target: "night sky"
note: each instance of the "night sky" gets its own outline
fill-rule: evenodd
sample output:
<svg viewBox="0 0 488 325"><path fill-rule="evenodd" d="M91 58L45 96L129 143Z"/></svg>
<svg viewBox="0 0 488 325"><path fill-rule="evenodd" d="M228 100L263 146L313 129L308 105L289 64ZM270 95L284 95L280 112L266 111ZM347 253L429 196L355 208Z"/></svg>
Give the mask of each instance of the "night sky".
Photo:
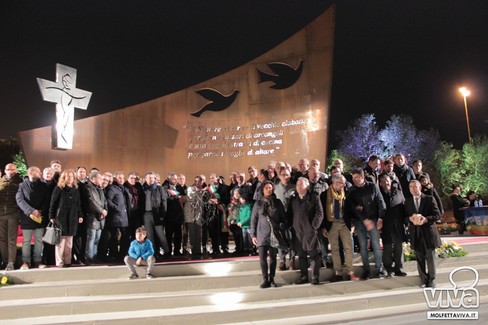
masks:
<svg viewBox="0 0 488 325"><path fill-rule="evenodd" d="M234 0L196 1L90 1L14 1L0 0L0 137L16 135L18 131L52 124L56 105L42 101L35 77L55 80L55 63L61 63L78 69L77 87L94 92L88 110L75 112L77 118L92 116L160 97L214 77L241 65L264 53L301 29L328 8L333 1ZM468 139L462 98L457 90L462 84L473 92L468 101L472 135L488 131L488 0L467 1L433 0L403 1L339 0L336 5L336 23L329 149L336 145L335 131L347 128L351 121L365 113L375 113L381 128L392 114L411 114L418 129L437 128L442 139L453 143L458 147Z"/></svg>

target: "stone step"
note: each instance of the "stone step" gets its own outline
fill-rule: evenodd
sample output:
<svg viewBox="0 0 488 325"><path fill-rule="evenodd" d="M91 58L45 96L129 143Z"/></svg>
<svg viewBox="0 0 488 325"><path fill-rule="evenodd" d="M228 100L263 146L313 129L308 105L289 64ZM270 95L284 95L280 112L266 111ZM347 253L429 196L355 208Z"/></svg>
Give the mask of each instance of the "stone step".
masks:
<svg viewBox="0 0 488 325"><path fill-rule="evenodd" d="M65 312L61 314L59 306L50 308L49 304L36 305L35 309L41 309L47 315L36 317L27 312L27 317L16 317L10 321L6 317L1 324L54 324L58 323L69 324L132 324L141 320L150 321L166 324L187 324L195 321L199 324L215 324L235 322L253 322L257 320L263 321L279 318L291 318L298 321L301 317L306 317L323 315L323 320L327 320L331 314L358 312L364 310L389 308L396 305L409 306L415 306L416 310L428 310L422 290L416 286L397 288L384 285L389 280L372 280L367 283L382 282L383 286L373 285L367 290L362 290L358 292L351 292L344 287L352 287L357 283L335 283L328 286L296 286L292 288L281 288L265 290L257 290L253 288L244 288L239 292L223 292L207 295L207 302L202 305L193 305L187 306L183 303L185 299L180 299L181 305L169 307L161 304L161 300L156 297L133 296L115 301L110 305L103 303L84 304L83 302L68 302L64 308ZM482 302L488 302L488 280L481 280L477 286ZM272 299L258 299L263 295L273 291L281 297ZM469 280L457 282L460 286L468 285L473 281ZM11 306L9 314L15 313L16 309ZM90 313L82 313L85 307ZM110 309L113 304L116 308Z"/></svg>
<svg viewBox="0 0 488 325"><path fill-rule="evenodd" d="M103 323L132 324L141 317L164 323L221 323L269 320L284 317L295 319L299 317L345 312L342 306L355 310L375 308L389 308L396 305L401 298L401 305L421 304L424 298L418 282L415 262L406 262L404 269L410 276L382 280L378 279L356 282L324 283L318 286L292 284L299 278L299 271L286 271L277 273L276 281L281 287L263 290L258 288L260 281L259 261L255 258L246 258L238 260L216 261L182 264L169 263L157 265L154 271L157 278L150 280L145 279L127 280L128 270L123 266L99 267L88 267L18 271L11 272L18 278L31 283L0 288L0 317L2 324L61 323ZM470 255L458 258L436 259L438 287L450 287L449 274L455 267L470 266L478 270L481 280L477 287L483 299L488 295L488 274L488 253L485 245L465 245ZM321 281L331 280L333 270L321 268ZM470 273L461 272L456 280L469 281ZM355 271L360 275L361 267L356 264ZM228 314L229 310L243 311ZM240 300L230 305L234 298ZM141 276L145 270L139 268ZM307 315L303 310L310 310Z"/></svg>
<svg viewBox="0 0 488 325"><path fill-rule="evenodd" d="M75 266L71 268L60 269L53 267L41 270L37 269L32 269L23 271L19 270L11 272L6 272L15 280L15 283L25 283L80 280L103 279L112 279L116 277L124 278L126 273L126 268L122 265L98 265L96 266ZM165 276L206 275L219 274L219 267L216 265L223 265L224 269L220 272L227 272L251 270L259 269L259 261L257 256L249 257L208 259L188 261L182 259L165 261L157 263L157 268L160 276ZM454 241L460 242L470 253L483 252L487 251L488 238L470 237L444 237L443 239L449 242ZM361 257L359 253L354 253L353 262L361 264ZM373 253L370 253L370 261L374 261ZM54 275L46 270L58 272ZM479 242L485 240L486 244L480 244ZM164 269L159 268L163 265Z"/></svg>
<svg viewBox="0 0 488 325"><path fill-rule="evenodd" d="M57 268L39 269L19 270L8 272L1 272L9 274L16 284L23 284L49 282L57 282L93 280L111 279L126 279L128 275L127 267L120 265L115 265L111 266L86 266L67 268ZM258 257L214 260L207 260L187 262L186 261L174 262L157 263L153 272L158 277L189 276L201 275L212 276L216 276L230 274L234 272L251 271L259 270L259 261ZM483 259L483 256L488 258L488 251L484 245L469 246L469 254L463 257L446 259L438 258L436 263L441 264L455 263L459 258L470 263L473 260ZM413 262L406 262L404 268L407 270L416 271L416 264ZM361 265L361 259L359 254L355 253L354 264L357 266ZM139 275L143 276L145 268L137 268ZM374 258L372 253L370 253L370 263L374 264ZM361 272L361 268L357 268L359 273Z"/></svg>
<svg viewBox="0 0 488 325"><path fill-rule="evenodd" d="M240 286L256 286L262 281L258 260L245 260L243 261L235 261L200 263L196 265L183 264L179 265L157 265L152 273L157 277L151 280L144 279L145 268L137 268L140 279L129 281L127 268L121 266L101 267L87 267L81 268L16 271L13 277L16 284L23 280L25 284L2 288L2 294L0 300L16 299L17 296L27 295L32 298L65 296L102 295L118 295L136 293L149 293L217 289L234 288L236 283ZM461 265L477 266L485 264L488 257L488 252L477 252L463 257L443 259L436 259L437 268L454 268ZM277 271L277 280L281 279L282 284L292 284L300 278L299 270ZM333 269L321 268L320 278L322 282L330 281L334 274ZM405 262L404 271L412 275L416 273L416 261ZM360 275L362 271L361 265L355 265L355 273ZM374 273L374 265L370 265ZM38 281L39 276L43 281Z"/></svg>
<svg viewBox="0 0 488 325"><path fill-rule="evenodd" d="M121 265L101 266L77 266L69 268L58 268L19 270L8 272L2 272L10 275L16 284L63 281L75 281L99 279L111 279L118 278L122 279L127 277L127 270L125 266ZM251 257L229 258L224 259L189 261L173 261L157 263L153 273L159 277L185 276L202 275L215 276L235 272L259 270L259 260L257 256ZM487 253L486 244L469 244L465 246L470 255L461 258L469 259L479 253ZM355 265L361 265L361 257L359 253L354 253L353 261ZM450 258L448 259L438 259L438 263L452 263L456 258ZM374 256L370 251L370 263L374 263ZM404 264L408 266L409 262Z"/></svg>
<svg viewBox="0 0 488 325"><path fill-rule="evenodd" d="M58 268L54 267L43 269L18 270L8 273L17 283L34 283L45 282L68 281L75 281L101 279L127 278L128 274L128 268L124 265L105 265L101 266L77 266L69 268ZM187 276L204 275L210 276L235 272L256 270L256 265L259 267L258 257L244 257L246 258L190 261L164 262L156 263L155 268L153 273L159 277ZM137 269L143 271L143 267Z"/></svg>
<svg viewBox="0 0 488 325"><path fill-rule="evenodd" d="M386 292L418 288L419 281L416 275L386 279L373 279L368 281L352 282L324 283L318 286L290 284L299 279L299 273L294 271L279 273L276 278L279 288L264 290L258 289L259 277L253 271L241 272L225 277L206 278L201 276L162 278L147 280L119 281L95 280L88 284L75 283L77 284L47 283L18 286L16 291L13 287L3 288L0 304L0 314L5 319L52 315L77 314L86 314L96 312L111 312L136 311L161 308L165 309L201 306L212 306L219 295L225 297L227 302L235 296L241 297L240 303L254 303L289 299L293 300L333 295L344 298L376 292L382 293ZM449 285L449 275L454 267L465 265L462 261L459 265L452 264L447 267L438 267L437 283L439 287ZM481 279L488 279L488 264L470 265L478 270ZM457 281L471 280L471 274L462 272L456 277ZM190 282L194 282L193 286L184 287ZM36 309L25 308L31 305Z"/></svg>

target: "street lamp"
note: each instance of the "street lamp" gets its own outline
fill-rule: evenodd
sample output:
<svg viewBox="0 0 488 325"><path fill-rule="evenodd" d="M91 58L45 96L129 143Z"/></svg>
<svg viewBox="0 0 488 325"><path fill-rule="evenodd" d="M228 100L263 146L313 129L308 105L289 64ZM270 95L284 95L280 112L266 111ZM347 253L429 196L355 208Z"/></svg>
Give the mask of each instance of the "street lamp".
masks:
<svg viewBox="0 0 488 325"><path fill-rule="evenodd" d="M465 87L458 88L464 99L464 103L465 111L467 126L468 133L469 143L472 144L472 140L470 130L469 118L468 113L467 101L466 97L470 95L470 91Z"/></svg>

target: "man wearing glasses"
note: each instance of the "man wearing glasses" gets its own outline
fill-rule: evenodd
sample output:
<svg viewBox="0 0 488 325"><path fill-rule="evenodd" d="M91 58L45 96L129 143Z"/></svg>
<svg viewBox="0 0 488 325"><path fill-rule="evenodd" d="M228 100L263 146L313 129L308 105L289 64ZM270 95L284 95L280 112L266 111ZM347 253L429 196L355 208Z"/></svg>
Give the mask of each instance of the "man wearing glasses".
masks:
<svg viewBox="0 0 488 325"><path fill-rule="evenodd" d="M353 250L351 232L351 223L344 218L345 214L345 200L346 194L345 187L346 181L344 176L339 173L335 173L331 178L331 185L327 191L322 193L320 197L324 212L324 222L322 226L322 232L323 236L328 238L330 243L332 255L334 274L332 281L342 281L342 266L340 250L341 242L343 247L347 278L352 281L356 281L360 279L354 274L353 267Z"/></svg>

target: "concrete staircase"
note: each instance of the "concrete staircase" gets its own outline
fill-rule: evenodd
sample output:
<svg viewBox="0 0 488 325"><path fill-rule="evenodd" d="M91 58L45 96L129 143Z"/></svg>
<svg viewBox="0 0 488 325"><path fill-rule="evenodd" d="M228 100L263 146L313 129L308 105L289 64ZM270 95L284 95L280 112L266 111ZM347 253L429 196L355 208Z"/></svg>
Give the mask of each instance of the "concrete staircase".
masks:
<svg viewBox="0 0 488 325"><path fill-rule="evenodd" d="M216 324L229 323L296 324L338 322L414 310L428 310L417 275L415 262L407 262L404 269L410 276L387 279L374 279L366 281L329 283L333 273L331 269L321 268L321 285L317 286L292 284L299 278L299 271L278 271L276 279L279 288L258 289L261 280L258 258L252 257L225 261L214 260L188 263L158 264L154 270L155 279L144 279L144 268L138 268L140 279L128 280L128 272L125 266L103 266L19 271L9 272L17 285L0 288L0 324L133 324L142 321L151 323L172 324ZM471 266L479 272L480 280L477 286L482 302L488 301L488 252L486 243L470 243L462 246L469 252L469 256L437 260L437 287L451 287L448 276L452 270L461 266ZM472 273L462 272L455 275L459 285L472 283ZM359 275L361 271L359 264L355 269Z"/></svg>

